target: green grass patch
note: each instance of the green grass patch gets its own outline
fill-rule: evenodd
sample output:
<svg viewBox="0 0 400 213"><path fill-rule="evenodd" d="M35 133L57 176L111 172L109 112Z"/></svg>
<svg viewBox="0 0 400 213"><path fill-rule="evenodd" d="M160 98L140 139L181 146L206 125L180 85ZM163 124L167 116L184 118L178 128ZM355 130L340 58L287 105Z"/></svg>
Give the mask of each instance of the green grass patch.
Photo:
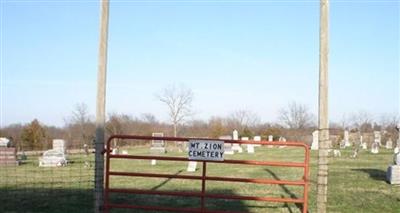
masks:
<svg viewBox="0 0 400 213"><path fill-rule="evenodd" d="M94 197L93 192L94 169L85 167L83 162L88 161L93 164L93 156L88 157L80 154L69 155L70 164L66 167L44 168L38 167L38 156L30 156L22 165L15 167L0 167L0 212L93 212ZM342 158L330 158L329 167L328 212L400 212L400 186L390 185L385 181L386 169L392 161L393 154L391 150L380 150L380 154L374 155L366 151L360 151L358 159L350 159L351 150L341 150ZM303 173L302 169L279 167L208 163L207 168L207 176L261 178L287 180L296 180L301 179ZM206 187L207 193L292 198L303 198L303 187L208 181ZM112 188L123 188L150 189L164 191L186 191L199 192L201 188L201 180L184 180L161 178L112 177L110 182ZM113 159L111 170L116 171L142 172L168 174L193 175L201 176L202 168L199 162L197 172L186 172L187 162L157 161L157 165L151 166L149 160L129 160ZM206 205L207 209L249 212L300 212L299 206L292 204L249 201L206 199ZM110 198L113 203L125 203L141 205L172 206L196 208L200 206L200 199L191 197L158 196L150 195L132 195L113 193ZM224 156L228 159L261 160L272 161L301 162L304 158L303 150L294 148L264 148L256 148L256 153L252 155L245 153ZM311 162L311 173L309 197L309 212L316 212L316 188L317 152L312 151ZM129 154L149 155L149 147L128 147ZM186 153L170 151L165 156L186 156ZM116 210L112 212L131 212L133 211Z"/></svg>

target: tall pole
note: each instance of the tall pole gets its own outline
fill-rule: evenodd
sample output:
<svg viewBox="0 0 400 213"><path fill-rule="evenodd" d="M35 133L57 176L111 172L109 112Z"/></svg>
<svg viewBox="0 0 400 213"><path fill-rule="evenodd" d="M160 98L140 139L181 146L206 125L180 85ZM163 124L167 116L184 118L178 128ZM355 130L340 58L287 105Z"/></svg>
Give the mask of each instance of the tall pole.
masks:
<svg viewBox="0 0 400 213"><path fill-rule="evenodd" d="M101 152L104 150L105 126L105 109L106 87L107 56L108 27L109 7L109 0L100 0L101 4L100 36L98 62L97 92L96 117L96 128L95 151L95 212L98 213L102 212L103 203L104 181L104 158Z"/></svg>
<svg viewBox="0 0 400 213"><path fill-rule="evenodd" d="M329 136L328 103L328 34L329 0L320 0L320 40L319 75L319 117L318 121L319 129L319 142L318 163L317 186L317 213L325 213L326 211L327 198L328 176L328 156Z"/></svg>

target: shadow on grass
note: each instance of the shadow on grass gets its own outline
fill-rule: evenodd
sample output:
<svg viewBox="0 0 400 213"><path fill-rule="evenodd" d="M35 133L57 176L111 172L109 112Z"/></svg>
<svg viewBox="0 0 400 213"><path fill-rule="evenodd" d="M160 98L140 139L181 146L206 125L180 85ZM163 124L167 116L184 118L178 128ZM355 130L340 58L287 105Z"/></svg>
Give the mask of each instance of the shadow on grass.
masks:
<svg viewBox="0 0 400 213"><path fill-rule="evenodd" d="M5 188L0 188L0 204L1 202L0 212L10 213L41 212L69 213L72 212L94 212L94 195L92 190L84 189L58 189L28 188L15 189Z"/></svg>
<svg viewBox="0 0 400 213"><path fill-rule="evenodd" d="M167 179L158 185L152 188L151 190L155 190L161 187L166 184L174 178L169 178ZM180 170L174 174L172 175L178 175L184 171L182 170Z"/></svg>
<svg viewBox="0 0 400 213"><path fill-rule="evenodd" d="M279 185L286 194L289 195L290 198L294 199L298 199L299 198L284 185ZM269 169L264 169L276 180L281 180L276 174ZM296 207L301 211L303 209L303 205L299 203L295 203ZM288 211L292 213L293 211L287 203L285 203L285 207L289 210ZM283 199L283 196L282 197Z"/></svg>
<svg viewBox="0 0 400 213"><path fill-rule="evenodd" d="M110 196L110 202L114 204L122 204L137 205L149 207L151 206L158 207L171 207L183 209L201 209L201 197L179 196L175 196L145 195L117 193L112 193ZM282 206L272 205L268 205L271 203L264 202L250 203L242 200L222 199L205 198L205 210L212 212L241 213L257 211L255 212L274 212L281 211ZM146 210L134 209L111 209L111 212L115 213L130 212L140 213L155 212L162 213L167 211ZM233 190L224 189L220 190L207 190L206 194L221 195L228 195L233 196L238 195Z"/></svg>
<svg viewBox="0 0 400 213"><path fill-rule="evenodd" d="M387 182L386 177L386 171L381 170L377 169L363 168L365 169L352 169L352 171L364 172L365 173L369 174L370 178L374 179L375 180Z"/></svg>

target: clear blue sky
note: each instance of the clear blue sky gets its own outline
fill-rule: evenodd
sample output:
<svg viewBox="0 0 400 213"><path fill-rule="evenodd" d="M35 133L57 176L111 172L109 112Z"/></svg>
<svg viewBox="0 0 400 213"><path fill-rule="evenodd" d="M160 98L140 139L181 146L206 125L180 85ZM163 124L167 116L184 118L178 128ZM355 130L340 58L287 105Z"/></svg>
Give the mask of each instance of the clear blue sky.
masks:
<svg viewBox="0 0 400 213"><path fill-rule="evenodd" d="M225 116L236 110L247 109L260 115L262 121L275 121L279 110L293 100L306 105L317 115L318 93L319 18L319 1L151 1L111 1L110 12L107 93L107 112L125 113L137 116L143 113L153 113L162 121L167 121L167 110L153 95L169 84L183 84L192 89L195 95L193 105L196 112L195 118L206 119L213 115ZM77 103L85 102L93 115L95 110L99 24L99 3L95 1L37 1L15 1L1 0L1 126L13 123L24 123L36 118L47 124L62 125ZM340 120L343 114L363 110L375 115L384 113L399 114L400 100L400 49L400 5L399 1L332 1L330 11L330 55L329 108L331 120Z"/></svg>

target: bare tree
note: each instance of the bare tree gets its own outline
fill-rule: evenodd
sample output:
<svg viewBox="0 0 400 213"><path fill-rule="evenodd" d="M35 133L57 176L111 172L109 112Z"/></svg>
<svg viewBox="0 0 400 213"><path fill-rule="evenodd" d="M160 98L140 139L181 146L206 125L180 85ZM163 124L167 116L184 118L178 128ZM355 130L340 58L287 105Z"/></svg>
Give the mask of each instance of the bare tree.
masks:
<svg viewBox="0 0 400 213"><path fill-rule="evenodd" d="M381 126L385 129L395 129L398 124L399 124L400 120L400 116L399 116L395 114L391 114L387 113L388 114L384 114L380 115L379 122Z"/></svg>
<svg viewBox="0 0 400 213"><path fill-rule="evenodd" d="M71 144L74 145L78 145L80 148L82 144L90 144L90 142L94 139L95 135L95 127L93 122L91 121L89 111L87 105L83 103L78 103L75 107L70 118L66 120L66 125L69 130L70 137L73 138L77 137L79 141L78 144Z"/></svg>
<svg viewBox="0 0 400 213"><path fill-rule="evenodd" d="M281 125L285 126L291 129L304 129L313 126L313 116L311 112L310 114L308 107L304 105L296 103L297 102L290 102L286 108L282 108L279 112L279 116L278 118Z"/></svg>
<svg viewBox="0 0 400 213"><path fill-rule="evenodd" d="M177 135L177 129L178 125L182 123L186 118L192 115L191 105L193 100L193 94L192 90L182 85L178 87L174 85L164 88L160 94L157 94L157 98L162 102L166 104L168 108L171 121L173 125L173 129L174 137L178 136Z"/></svg>
<svg viewBox="0 0 400 213"><path fill-rule="evenodd" d="M259 116L255 113L251 111L247 110L239 110L234 112L228 117L227 122L229 127L235 129L242 132L246 129L248 130L249 128L257 126L260 122Z"/></svg>
<svg viewBox="0 0 400 213"><path fill-rule="evenodd" d="M371 114L365 111L360 110L359 112L353 113L350 115L350 119L352 122L352 126L362 132L364 132L372 129L372 126L373 118Z"/></svg>

